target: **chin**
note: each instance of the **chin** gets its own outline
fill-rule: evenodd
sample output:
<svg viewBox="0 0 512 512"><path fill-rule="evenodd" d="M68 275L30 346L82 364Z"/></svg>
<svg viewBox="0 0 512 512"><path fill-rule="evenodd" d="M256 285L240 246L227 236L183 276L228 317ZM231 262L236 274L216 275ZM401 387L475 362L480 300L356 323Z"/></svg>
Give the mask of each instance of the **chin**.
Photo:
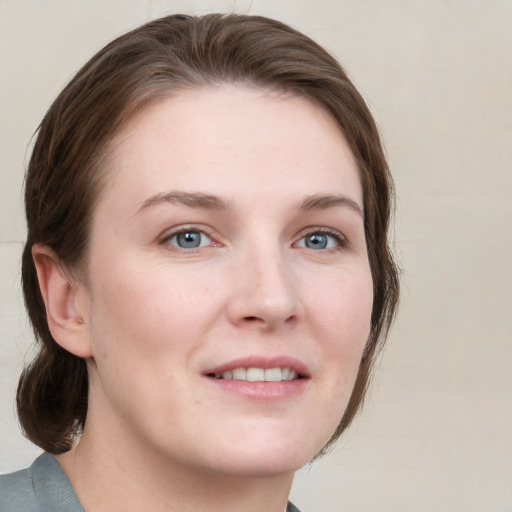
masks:
<svg viewBox="0 0 512 512"><path fill-rule="evenodd" d="M310 439L306 440L303 436L292 436L282 439L259 439L248 445L230 446L225 452L222 464L217 464L218 471L237 475L243 477L274 477L287 474L292 474L311 461L321 449L327 441L327 437L312 443Z"/></svg>
<svg viewBox="0 0 512 512"><path fill-rule="evenodd" d="M286 475L292 475L303 466L309 462L311 458L291 453L285 454L281 456L274 454L272 455L260 453L247 457L242 460L237 456L237 460L229 461L224 461L224 463L216 468L217 472L233 475L243 478L271 478Z"/></svg>

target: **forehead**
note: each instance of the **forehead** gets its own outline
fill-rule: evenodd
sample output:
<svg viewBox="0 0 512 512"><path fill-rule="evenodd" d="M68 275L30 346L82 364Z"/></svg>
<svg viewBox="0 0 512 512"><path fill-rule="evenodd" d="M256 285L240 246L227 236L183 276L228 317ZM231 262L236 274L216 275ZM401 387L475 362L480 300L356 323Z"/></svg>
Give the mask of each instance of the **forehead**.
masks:
<svg viewBox="0 0 512 512"><path fill-rule="evenodd" d="M223 85L185 91L177 95L158 100L145 107L129 120L113 140L106 170L108 177L105 194L129 194L131 202L137 202L150 195L174 190L201 191L227 197L243 194L279 194L282 199L287 195L306 193L306 188L315 187L315 193L347 193L362 206L362 193L357 165L349 146L339 127L329 114L309 100L298 96L247 86Z"/></svg>

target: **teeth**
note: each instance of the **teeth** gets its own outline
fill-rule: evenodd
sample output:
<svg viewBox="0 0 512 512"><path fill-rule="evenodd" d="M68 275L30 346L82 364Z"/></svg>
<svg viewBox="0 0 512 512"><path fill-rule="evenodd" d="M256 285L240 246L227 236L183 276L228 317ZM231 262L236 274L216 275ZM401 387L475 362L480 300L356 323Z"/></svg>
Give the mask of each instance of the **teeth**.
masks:
<svg viewBox="0 0 512 512"><path fill-rule="evenodd" d="M264 381L265 379L265 372L263 369L259 368L248 368L247 371L247 381L253 382L260 381Z"/></svg>
<svg viewBox="0 0 512 512"><path fill-rule="evenodd" d="M266 369L264 372L264 380L268 382L278 382L282 380L282 372L280 368L273 368L271 369Z"/></svg>
<svg viewBox="0 0 512 512"><path fill-rule="evenodd" d="M216 372L215 378L219 379L221 378L225 380L245 380L251 382L272 382L289 381L297 379L298 376L295 370L288 368L280 368L278 367L269 369L265 369L254 367L246 368L237 368L230 371L226 371L221 374Z"/></svg>
<svg viewBox="0 0 512 512"><path fill-rule="evenodd" d="M247 380L247 373L245 368L237 368L233 370L233 379L238 380Z"/></svg>

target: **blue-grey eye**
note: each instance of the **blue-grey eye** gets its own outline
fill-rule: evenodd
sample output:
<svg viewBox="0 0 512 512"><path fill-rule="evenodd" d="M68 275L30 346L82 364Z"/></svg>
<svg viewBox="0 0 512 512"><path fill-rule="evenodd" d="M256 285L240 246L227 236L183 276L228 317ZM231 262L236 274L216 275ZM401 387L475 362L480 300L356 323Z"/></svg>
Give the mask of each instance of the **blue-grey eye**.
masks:
<svg viewBox="0 0 512 512"><path fill-rule="evenodd" d="M318 250L331 249L340 246L340 242L339 237L335 235L331 235L327 233L319 232L314 232L307 235L300 240L297 244L298 247L303 247L314 250Z"/></svg>
<svg viewBox="0 0 512 512"><path fill-rule="evenodd" d="M174 235L169 239L168 243L169 243L183 249L193 249L206 246L211 244L211 240L204 232L191 230L189 231L184 231Z"/></svg>
<svg viewBox="0 0 512 512"><path fill-rule="evenodd" d="M328 237L324 234L318 234L314 233L305 237L305 243L306 247L313 249L326 249L328 242Z"/></svg>

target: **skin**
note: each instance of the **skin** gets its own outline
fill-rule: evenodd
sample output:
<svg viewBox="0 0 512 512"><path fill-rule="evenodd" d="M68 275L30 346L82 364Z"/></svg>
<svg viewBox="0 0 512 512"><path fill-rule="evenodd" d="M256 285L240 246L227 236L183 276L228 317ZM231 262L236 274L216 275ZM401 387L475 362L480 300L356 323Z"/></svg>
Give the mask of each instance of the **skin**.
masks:
<svg viewBox="0 0 512 512"><path fill-rule="evenodd" d="M68 350L87 359L90 382L89 410L84 434L76 448L58 458L86 510L211 510L284 511L294 472L312 458L330 438L346 408L369 333L372 302L372 284L364 233L362 190L356 163L345 139L331 117L305 99L254 88L227 85L191 91L153 103L133 118L114 139L106 173L108 178L94 213L85 279L73 279L48 249L36 245L34 255L53 335ZM264 359L284 357L300 362L304 379L292 384L265 388L260 384L238 392L207 376L208 371L237 359L257 356ZM224 208L190 204L190 197L175 192L219 197ZM201 237L201 247L181 249L176 234L184 230ZM328 245L324 248L305 244L311 234ZM328 195L337 199L313 200Z"/></svg>

